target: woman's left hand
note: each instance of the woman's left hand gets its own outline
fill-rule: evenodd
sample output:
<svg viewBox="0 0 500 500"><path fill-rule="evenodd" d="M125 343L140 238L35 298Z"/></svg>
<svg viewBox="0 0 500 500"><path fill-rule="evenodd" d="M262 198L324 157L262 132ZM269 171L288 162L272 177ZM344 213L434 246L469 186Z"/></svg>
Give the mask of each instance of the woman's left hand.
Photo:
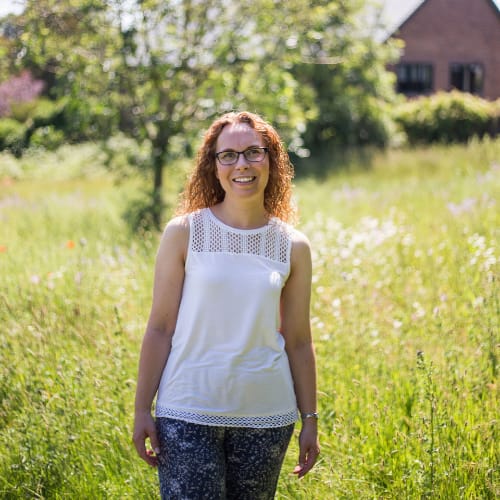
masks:
<svg viewBox="0 0 500 500"><path fill-rule="evenodd" d="M314 465L320 452L317 429L317 421L314 417L303 421L301 431L299 437L299 464L295 467L294 472L300 478L302 477L310 471Z"/></svg>

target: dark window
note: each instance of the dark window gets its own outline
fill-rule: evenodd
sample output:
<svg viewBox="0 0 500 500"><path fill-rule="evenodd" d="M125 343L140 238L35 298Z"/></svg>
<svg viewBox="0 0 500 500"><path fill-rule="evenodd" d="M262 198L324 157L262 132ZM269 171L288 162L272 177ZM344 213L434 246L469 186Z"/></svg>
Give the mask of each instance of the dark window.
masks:
<svg viewBox="0 0 500 500"><path fill-rule="evenodd" d="M416 94L420 94L432 92L433 88L433 68L431 64L415 63L401 63L396 66L397 84L397 91L402 93L411 95Z"/></svg>
<svg viewBox="0 0 500 500"><path fill-rule="evenodd" d="M455 89L465 92L468 92L474 94L481 94L483 89L484 75L484 70L482 65L477 63L452 63L450 66L450 86Z"/></svg>

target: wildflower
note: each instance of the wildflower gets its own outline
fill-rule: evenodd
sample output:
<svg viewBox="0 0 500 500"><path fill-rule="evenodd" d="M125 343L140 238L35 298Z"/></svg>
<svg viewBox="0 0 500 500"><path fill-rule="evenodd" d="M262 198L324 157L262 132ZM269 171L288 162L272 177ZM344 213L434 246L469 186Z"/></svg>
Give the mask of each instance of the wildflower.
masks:
<svg viewBox="0 0 500 500"><path fill-rule="evenodd" d="M30 278L30 282L34 284L39 284L40 282L40 277L37 275L32 275Z"/></svg>
<svg viewBox="0 0 500 500"><path fill-rule="evenodd" d="M75 247L75 242L72 240L68 240L66 243L66 248L70 249L74 249Z"/></svg>
<svg viewBox="0 0 500 500"><path fill-rule="evenodd" d="M415 320L421 318L425 316L425 311L418 301L413 303L414 312L412 315L412 319Z"/></svg>
<svg viewBox="0 0 500 500"><path fill-rule="evenodd" d="M415 241L415 239L413 235L409 233L407 234L405 234L401 241L402 245L407 247L413 245Z"/></svg>
<svg viewBox="0 0 500 500"><path fill-rule="evenodd" d="M0 253L5 253L7 251L7 247L3 245L0 245Z"/></svg>
<svg viewBox="0 0 500 500"><path fill-rule="evenodd" d="M471 212L475 206L477 200L472 198L468 198L457 204L451 202L447 204L447 208L454 216L458 216L464 213Z"/></svg>
<svg viewBox="0 0 500 500"><path fill-rule="evenodd" d="M480 296L477 296L473 301L473 307L476 308L477 308L483 305L485 301L484 302L484 298Z"/></svg>

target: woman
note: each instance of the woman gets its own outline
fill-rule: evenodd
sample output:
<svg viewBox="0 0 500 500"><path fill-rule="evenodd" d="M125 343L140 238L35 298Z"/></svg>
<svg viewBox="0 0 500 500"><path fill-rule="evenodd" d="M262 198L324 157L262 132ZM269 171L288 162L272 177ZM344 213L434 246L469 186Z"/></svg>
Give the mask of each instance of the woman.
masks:
<svg viewBox="0 0 500 500"><path fill-rule="evenodd" d="M157 254L152 307L141 350L135 408L134 442L139 455L150 465L158 466L162 499L270 499L274 497L280 470L298 413L302 418L299 459L294 472L301 478L312 468L318 455L315 359L309 320L311 277L311 256L308 240L288 224L294 214L291 199L292 166L276 131L258 115L242 112L225 114L209 127L199 151L196 166L184 193L177 216L167 224ZM156 394L156 421L150 412ZM149 438L152 450L145 449Z"/></svg>

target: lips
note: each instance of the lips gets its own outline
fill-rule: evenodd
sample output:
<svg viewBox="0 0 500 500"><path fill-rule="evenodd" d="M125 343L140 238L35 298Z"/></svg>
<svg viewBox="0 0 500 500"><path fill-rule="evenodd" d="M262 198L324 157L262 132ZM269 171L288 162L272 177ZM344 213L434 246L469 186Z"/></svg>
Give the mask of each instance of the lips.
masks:
<svg viewBox="0 0 500 500"><path fill-rule="evenodd" d="M242 184L253 182L256 178L255 176L245 176L243 177L238 177L233 179L233 183L234 182Z"/></svg>

